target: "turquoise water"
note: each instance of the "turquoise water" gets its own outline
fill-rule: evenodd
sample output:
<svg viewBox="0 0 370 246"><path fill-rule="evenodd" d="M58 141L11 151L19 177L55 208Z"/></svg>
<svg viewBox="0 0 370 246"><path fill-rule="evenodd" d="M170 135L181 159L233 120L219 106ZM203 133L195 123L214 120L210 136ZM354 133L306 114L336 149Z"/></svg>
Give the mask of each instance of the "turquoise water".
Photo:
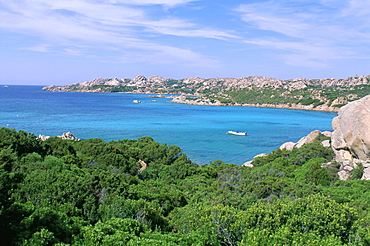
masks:
<svg viewBox="0 0 370 246"><path fill-rule="evenodd" d="M145 136L149 136L161 143L177 145L196 163L203 164L219 159L227 163L234 163L240 165L249 160L259 153L269 152L279 147L283 143L289 141L295 142L313 130L331 130L331 119L337 115L333 113L294 110L244 107L230 107L196 106L170 103L170 99L155 98L155 102L144 94L100 93L52 92L42 91L40 86L11 86L7 88L0 87L0 127L7 127L39 134L55 136L70 131L80 138L101 138L107 141L125 139L135 139ZM248 136L226 135L227 130L248 131ZM142 104L133 104L132 100L141 100Z"/></svg>

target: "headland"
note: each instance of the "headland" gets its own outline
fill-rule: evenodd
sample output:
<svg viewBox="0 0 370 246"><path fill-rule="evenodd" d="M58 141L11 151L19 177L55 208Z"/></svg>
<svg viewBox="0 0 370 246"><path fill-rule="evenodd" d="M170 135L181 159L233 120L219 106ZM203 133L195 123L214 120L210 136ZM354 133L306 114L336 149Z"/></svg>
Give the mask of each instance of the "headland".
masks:
<svg viewBox="0 0 370 246"><path fill-rule="evenodd" d="M253 76L237 78L210 78L204 79L197 77L178 79L173 79L156 76L147 78L143 75L139 75L133 79L104 78L63 86L57 86L53 85L44 87L43 90L52 91L69 91L84 92L107 93L136 93L157 94L162 97L165 94L173 94L178 96L171 96L174 103L181 103L193 105L222 106L239 106L262 107L308 110L334 112L338 112L340 107L370 94L370 75L355 76L342 79L327 78L323 79L314 79L298 78L290 80L283 80L272 78L257 76Z"/></svg>

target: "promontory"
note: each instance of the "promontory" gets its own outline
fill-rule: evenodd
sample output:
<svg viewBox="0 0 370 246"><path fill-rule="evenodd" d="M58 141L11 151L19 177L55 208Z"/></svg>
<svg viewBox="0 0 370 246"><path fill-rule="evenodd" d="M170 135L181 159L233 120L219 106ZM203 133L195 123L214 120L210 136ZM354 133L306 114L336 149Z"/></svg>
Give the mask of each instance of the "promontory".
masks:
<svg viewBox="0 0 370 246"><path fill-rule="evenodd" d="M143 75L139 75L133 79L104 78L63 86L57 86L53 85L44 87L43 90L52 91L104 92L146 93L149 94L175 94L172 102L199 105L230 106L245 106L266 107L285 108L337 112L341 106L370 94L370 75L355 76L342 79L329 78L321 79L315 79L297 78L289 80L284 80L258 76L253 76L237 78L210 78L204 79L197 77L178 79L173 79L156 76L147 78Z"/></svg>

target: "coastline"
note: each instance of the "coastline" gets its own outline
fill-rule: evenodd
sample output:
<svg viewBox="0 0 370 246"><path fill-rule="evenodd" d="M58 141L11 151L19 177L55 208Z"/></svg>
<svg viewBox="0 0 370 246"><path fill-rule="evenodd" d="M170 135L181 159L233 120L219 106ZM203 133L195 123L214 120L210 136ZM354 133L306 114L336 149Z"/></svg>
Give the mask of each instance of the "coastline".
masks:
<svg viewBox="0 0 370 246"><path fill-rule="evenodd" d="M341 107L352 101L362 98L370 93L370 75L357 75L343 79L326 78L324 79L312 79L300 78L285 80L259 76L252 76L237 78L208 78L204 79L197 77L178 79L174 79L157 76L152 76L147 78L143 75L138 75L134 79L126 78L122 79L114 78L100 78L85 82L62 86L56 86L54 85L46 86L41 90L54 91L89 92L98 93L127 93L150 94L168 94L165 96L173 98L172 102L193 105L216 106L233 106L256 107L288 109L313 111L330 112L337 113ZM171 94L175 96L166 96Z"/></svg>
<svg viewBox="0 0 370 246"><path fill-rule="evenodd" d="M314 105L290 104L291 105L283 104L234 104L222 103L218 101L213 103L209 101L201 101L189 100L185 99L185 96L179 96L175 97L167 97L169 98L173 98L171 102L176 103L192 105L207 106L229 106L250 107L272 108L286 109L299 110L326 112L336 113L338 112L340 108L334 107L330 107L324 104L317 107L312 106Z"/></svg>
<svg viewBox="0 0 370 246"><path fill-rule="evenodd" d="M178 94L164 93L168 95L174 95L172 96L167 96L162 94L154 93L147 91L138 90L129 92L107 92L99 89L93 90L85 90L50 90L48 91L61 92L72 92L95 93L113 93L136 94L153 94L147 97L154 98L172 98L171 102L176 103L191 105L204 106L224 106L247 107L251 107L272 108L298 110L314 111L325 112L337 113L340 108L334 107L330 107L324 104L317 107L315 107L312 105L307 105L297 104L293 103L289 105L285 104L247 104L249 103L241 104L236 104L222 103L218 101L214 102L211 102L207 100L202 100L198 101L194 100L187 100L185 96L195 96L193 95Z"/></svg>
<svg viewBox="0 0 370 246"><path fill-rule="evenodd" d="M272 110L264 111L264 107L252 107L258 105L237 105L233 107L193 107L183 104L175 104L170 101L180 94L159 94L146 90L141 93L100 93L53 93L40 90L40 87L14 87L9 91L3 92L2 101L6 109L2 115L3 122L11 128L24 130L37 134L56 136L69 131L83 139L94 137L102 138L107 141L123 139L137 139L144 136L152 136L157 142L180 146L196 161L203 164L215 159L221 159L229 163L241 164L253 158L256 154L268 152L279 147L284 142L297 140L312 130L313 125L315 129L326 130L331 129L331 121L335 114L310 111L288 110ZM249 136L244 139L224 134L229 130L248 132ZM25 105L11 103L24 97L26 101ZM133 104L134 99L144 102L141 104ZM195 100L187 93L188 100ZM151 98L152 96L165 97L169 98ZM228 147L224 147L222 143L227 143ZM269 124L276 121L280 124ZM206 100L201 97L197 100ZM300 122L295 125L291 122ZM8 115L7 111L11 111Z"/></svg>

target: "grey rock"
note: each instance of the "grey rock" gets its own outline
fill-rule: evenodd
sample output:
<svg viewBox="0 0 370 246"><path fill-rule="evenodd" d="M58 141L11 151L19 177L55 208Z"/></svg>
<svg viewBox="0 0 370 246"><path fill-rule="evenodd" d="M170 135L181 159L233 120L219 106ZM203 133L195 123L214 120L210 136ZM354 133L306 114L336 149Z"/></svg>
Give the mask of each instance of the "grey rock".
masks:
<svg viewBox="0 0 370 246"><path fill-rule="evenodd" d="M332 132L330 131L324 131L320 133L323 133L321 134L327 137L331 138L332 134Z"/></svg>
<svg viewBox="0 0 370 246"><path fill-rule="evenodd" d="M41 134L36 138L42 141L44 141L50 138L50 136L41 135Z"/></svg>
<svg viewBox="0 0 370 246"><path fill-rule="evenodd" d="M350 177L350 173L344 170L342 170L338 172L339 179L342 180L349 180L351 176Z"/></svg>
<svg viewBox="0 0 370 246"><path fill-rule="evenodd" d="M135 77L133 81L134 83L139 84L146 84L147 80L145 76L143 75L139 75Z"/></svg>
<svg viewBox="0 0 370 246"><path fill-rule="evenodd" d="M308 144L313 142L321 133L321 131L317 130L314 131L310 133L306 136L300 139L296 145L295 144L295 148L299 148L302 147L303 144Z"/></svg>
<svg viewBox="0 0 370 246"><path fill-rule="evenodd" d="M65 132L67 133L63 133L61 136L57 136L60 137L61 139L65 139L77 141L81 139L76 138L71 132Z"/></svg>
<svg viewBox="0 0 370 246"><path fill-rule="evenodd" d="M255 156L254 157L253 159L260 157L265 157L268 155L266 153L262 153L260 154L259 154Z"/></svg>
<svg viewBox="0 0 370 246"><path fill-rule="evenodd" d="M283 144L280 146L281 151L282 150L285 149L290 151L293 150L296 144L297 143L291 142L287 142Z"/></svg>
<svg viewBox="0 0 370 246"><path fill-rule="evenodd" d="M245 162L245 163L241 165L244 166L252 168L254 167L252 163L252 161L247 161L249 162Z"/></svg>
<svg viewBox="0 0 370 246"><path fill-rule="evenodd" d="M334 118L332 122L332 126L334 131L332 135L332 146L336 151L345 150L349 151L352 155L354 157L361 160L365 160L369 157L370 149L370 95L358 100L350 103L340 109L338 113L338 117Z"/></svg>
<svg viewBox="0 0 370 246"><path fill-rule="evenodd" d="M76 137L70 132L66 132L61 135L62 136L57 136L58 138L72 140L77 141L81 140L80 139ZM41 135L41 134L36 138L42 141L44 141L50 138L50 136Z"/></svg>
<svg viewBox="0 0 370 246"><path fill-rule="evenodd" d="M254 167L252 163L254 159L260 157L264 157L268 155L266 153L262 153L260 154L259 154L255 156L254 156L252 161L248 161L241 165L243 166L252 167L250 168Z"/></svg>
<svg viewBox="0 0 370 246"><path fill-rule="evenodd" d="M321 142L322 146L327 147L331 147L330 140L325 140Z"/></svg>
<svg viewBox="0 0 370 246"><path fill-rule="evenodd" d="M278 148L283 149L285 149L290 151L301 147L305 144L308 144L314 142L318 136L322 135L327 136L327 137L332 135L332 133L328 131L322 132L318 130L314 130L316 131L313 131L306 136L301 138L297 143L291 142L287 142L283 144ZM324 147L330 147L331 145L330 140L326 140L321 143Z"/></svg>
<svg viewBox="0 0 370 246"><path fill-rule="evenodd" d="M364 170L363 175L361 179L366 180L370 180L370 168L364 168Z"/></svg>
<svg viewBox="0 0 370 246"><path fill-rule="evenodd" d="M350 166L346 166L342 169L348 171L349 171L349 172L353 170L354 168Z"/></svg>

